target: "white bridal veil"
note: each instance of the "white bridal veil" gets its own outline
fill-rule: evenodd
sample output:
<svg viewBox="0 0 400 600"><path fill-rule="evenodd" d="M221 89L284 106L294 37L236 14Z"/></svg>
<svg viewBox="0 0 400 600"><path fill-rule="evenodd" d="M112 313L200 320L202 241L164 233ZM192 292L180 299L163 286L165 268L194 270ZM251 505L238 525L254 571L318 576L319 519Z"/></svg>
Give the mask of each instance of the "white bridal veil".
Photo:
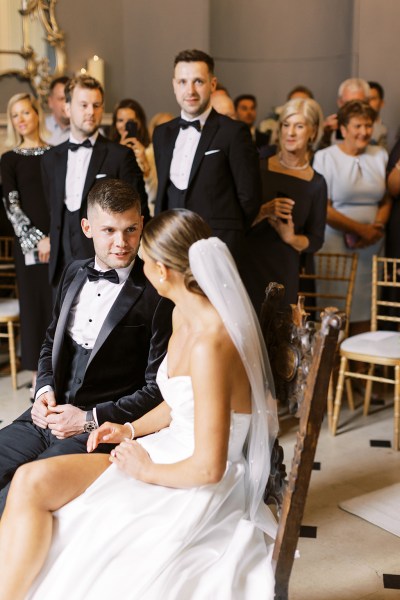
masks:
<svg viewBox="0 0 400 600"><path fill-rule="evenodd" d="M276 403L273 397L273 379L263 338L256 314L239 275L234 261L225 243L217 238L214 237L197 241L190 247L189 254L190 267L197 282L219 314L240 355L248 376L252 392L252 417L247 446L246 456L249 468L248 491L248 511L250 520L274 539L276 532L276 522L269 508L264 504L263 497L270 470L270 459L272 446L278 431Z"/></svg>

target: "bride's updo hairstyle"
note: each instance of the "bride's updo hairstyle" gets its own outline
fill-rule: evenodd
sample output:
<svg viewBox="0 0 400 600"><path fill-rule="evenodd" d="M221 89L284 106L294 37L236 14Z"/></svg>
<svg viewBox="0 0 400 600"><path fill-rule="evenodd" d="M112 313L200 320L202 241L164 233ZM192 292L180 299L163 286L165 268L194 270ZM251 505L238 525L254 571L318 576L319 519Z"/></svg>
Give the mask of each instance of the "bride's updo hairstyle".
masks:
<svg viewBox="0 0 400 600"><path fill-rule="evenodd" d="M152 260L160 262L166 266L184 275L184 283L189 292L205 295L197 283L192 273L189 262L189 248L198 240L209 238L212 232L207 223L197 214L186 209L173 209L161 213L149 221L144 230L142 240L142 245L146 253Z"/></svg>

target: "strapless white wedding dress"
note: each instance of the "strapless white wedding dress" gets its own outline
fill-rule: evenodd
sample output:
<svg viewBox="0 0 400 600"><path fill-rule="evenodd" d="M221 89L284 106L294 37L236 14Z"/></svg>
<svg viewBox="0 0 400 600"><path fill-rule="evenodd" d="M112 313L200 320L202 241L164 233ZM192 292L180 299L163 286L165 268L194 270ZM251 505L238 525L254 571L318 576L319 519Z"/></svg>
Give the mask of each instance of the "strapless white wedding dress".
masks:
<svg viewBox="0 0 400 600"><path fill-rule="evenodd" d="M245 482L246 464L242 453L250 422L250 415L232 413L227 468L221 482L195 488L177 489L143 483L124 474L112 465L80 496L56 512L53 542L44 568L28 595L28 600L273 600L274 578L271 563L272 544L266 545L263 533L249 521L244 511L246 490ZM168 378L166 357L158 372L157 380L164 398L171 408L172 421L169 427L139 440L154 462L171 463L187 458L194 450L194 400L190 376Z"/></svg>

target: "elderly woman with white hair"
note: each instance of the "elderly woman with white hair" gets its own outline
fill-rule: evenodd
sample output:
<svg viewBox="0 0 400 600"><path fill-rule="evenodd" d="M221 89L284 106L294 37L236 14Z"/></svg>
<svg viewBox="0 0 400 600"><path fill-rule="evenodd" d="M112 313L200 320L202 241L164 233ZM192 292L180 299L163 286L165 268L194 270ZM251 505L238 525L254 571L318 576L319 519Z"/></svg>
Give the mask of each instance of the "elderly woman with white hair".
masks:
<svg viewBox="0 0 400 600"><path fill-rule="evenodd" d="M279 120L279 148L278 153L261 162L262 190L262 207L247 236L245 251L245 268L242 275L256 311L260 310L266 285L272 281L284 284L287 302L296 303L299 286L300 257L302 253L314 254L323 244L327 204L327 190L324 178L314 171L310 163L312 152L320 135L323 117L319 104L312 99L292 99L284 105Z"/></svg>
<svg viewBox="0 0 400 600"><path fill-rule="evenodd" d="M15 234L15 256L20 308L21 336L21 368L33 371L32 380L31 399L34 391L39 353L46 329L51 319L52 296L48 278L48 264L50 252L49 229L50 214L45 200L41 177L41 157L51 148L43 141L46 133L38 101L29 93L20 93L13 96L8 102L7 115L7 143L14 148L1 156L1 173L5 210Z"/></svg>

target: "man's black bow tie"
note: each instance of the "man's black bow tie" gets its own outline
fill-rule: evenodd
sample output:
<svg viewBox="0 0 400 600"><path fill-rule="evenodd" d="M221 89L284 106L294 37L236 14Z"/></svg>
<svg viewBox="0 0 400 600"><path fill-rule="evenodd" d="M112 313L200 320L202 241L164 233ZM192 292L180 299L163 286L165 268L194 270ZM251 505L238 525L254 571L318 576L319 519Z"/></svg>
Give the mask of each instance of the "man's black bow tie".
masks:
<svg viewBox="0 0 400 600"><path fill-rule="evenodd" d="M180 127L184 129L186 129L191 126L198 130L200 133L201 131L201 125L200 120L188 121L182 118L180 118L179 123Z"/></svg>
<svg viewBox="0 0 400 600"><path fill-rule="evenodd" d="M103 272L99 271L92 267L86 266L87 274L89 281L99 281L100 279L104 279L117 284L119 283L119 277L117 271L113 269Z"/></svg>
<svg viewBox="0 0 400 600"><path fill-rule="evenodd" d="M76 151L81 147L92 148L92 144L90 140L89 139L85 139L82 143L78 144L70 141L68 143L68 149L74 152L75 151Z"/></svg>

